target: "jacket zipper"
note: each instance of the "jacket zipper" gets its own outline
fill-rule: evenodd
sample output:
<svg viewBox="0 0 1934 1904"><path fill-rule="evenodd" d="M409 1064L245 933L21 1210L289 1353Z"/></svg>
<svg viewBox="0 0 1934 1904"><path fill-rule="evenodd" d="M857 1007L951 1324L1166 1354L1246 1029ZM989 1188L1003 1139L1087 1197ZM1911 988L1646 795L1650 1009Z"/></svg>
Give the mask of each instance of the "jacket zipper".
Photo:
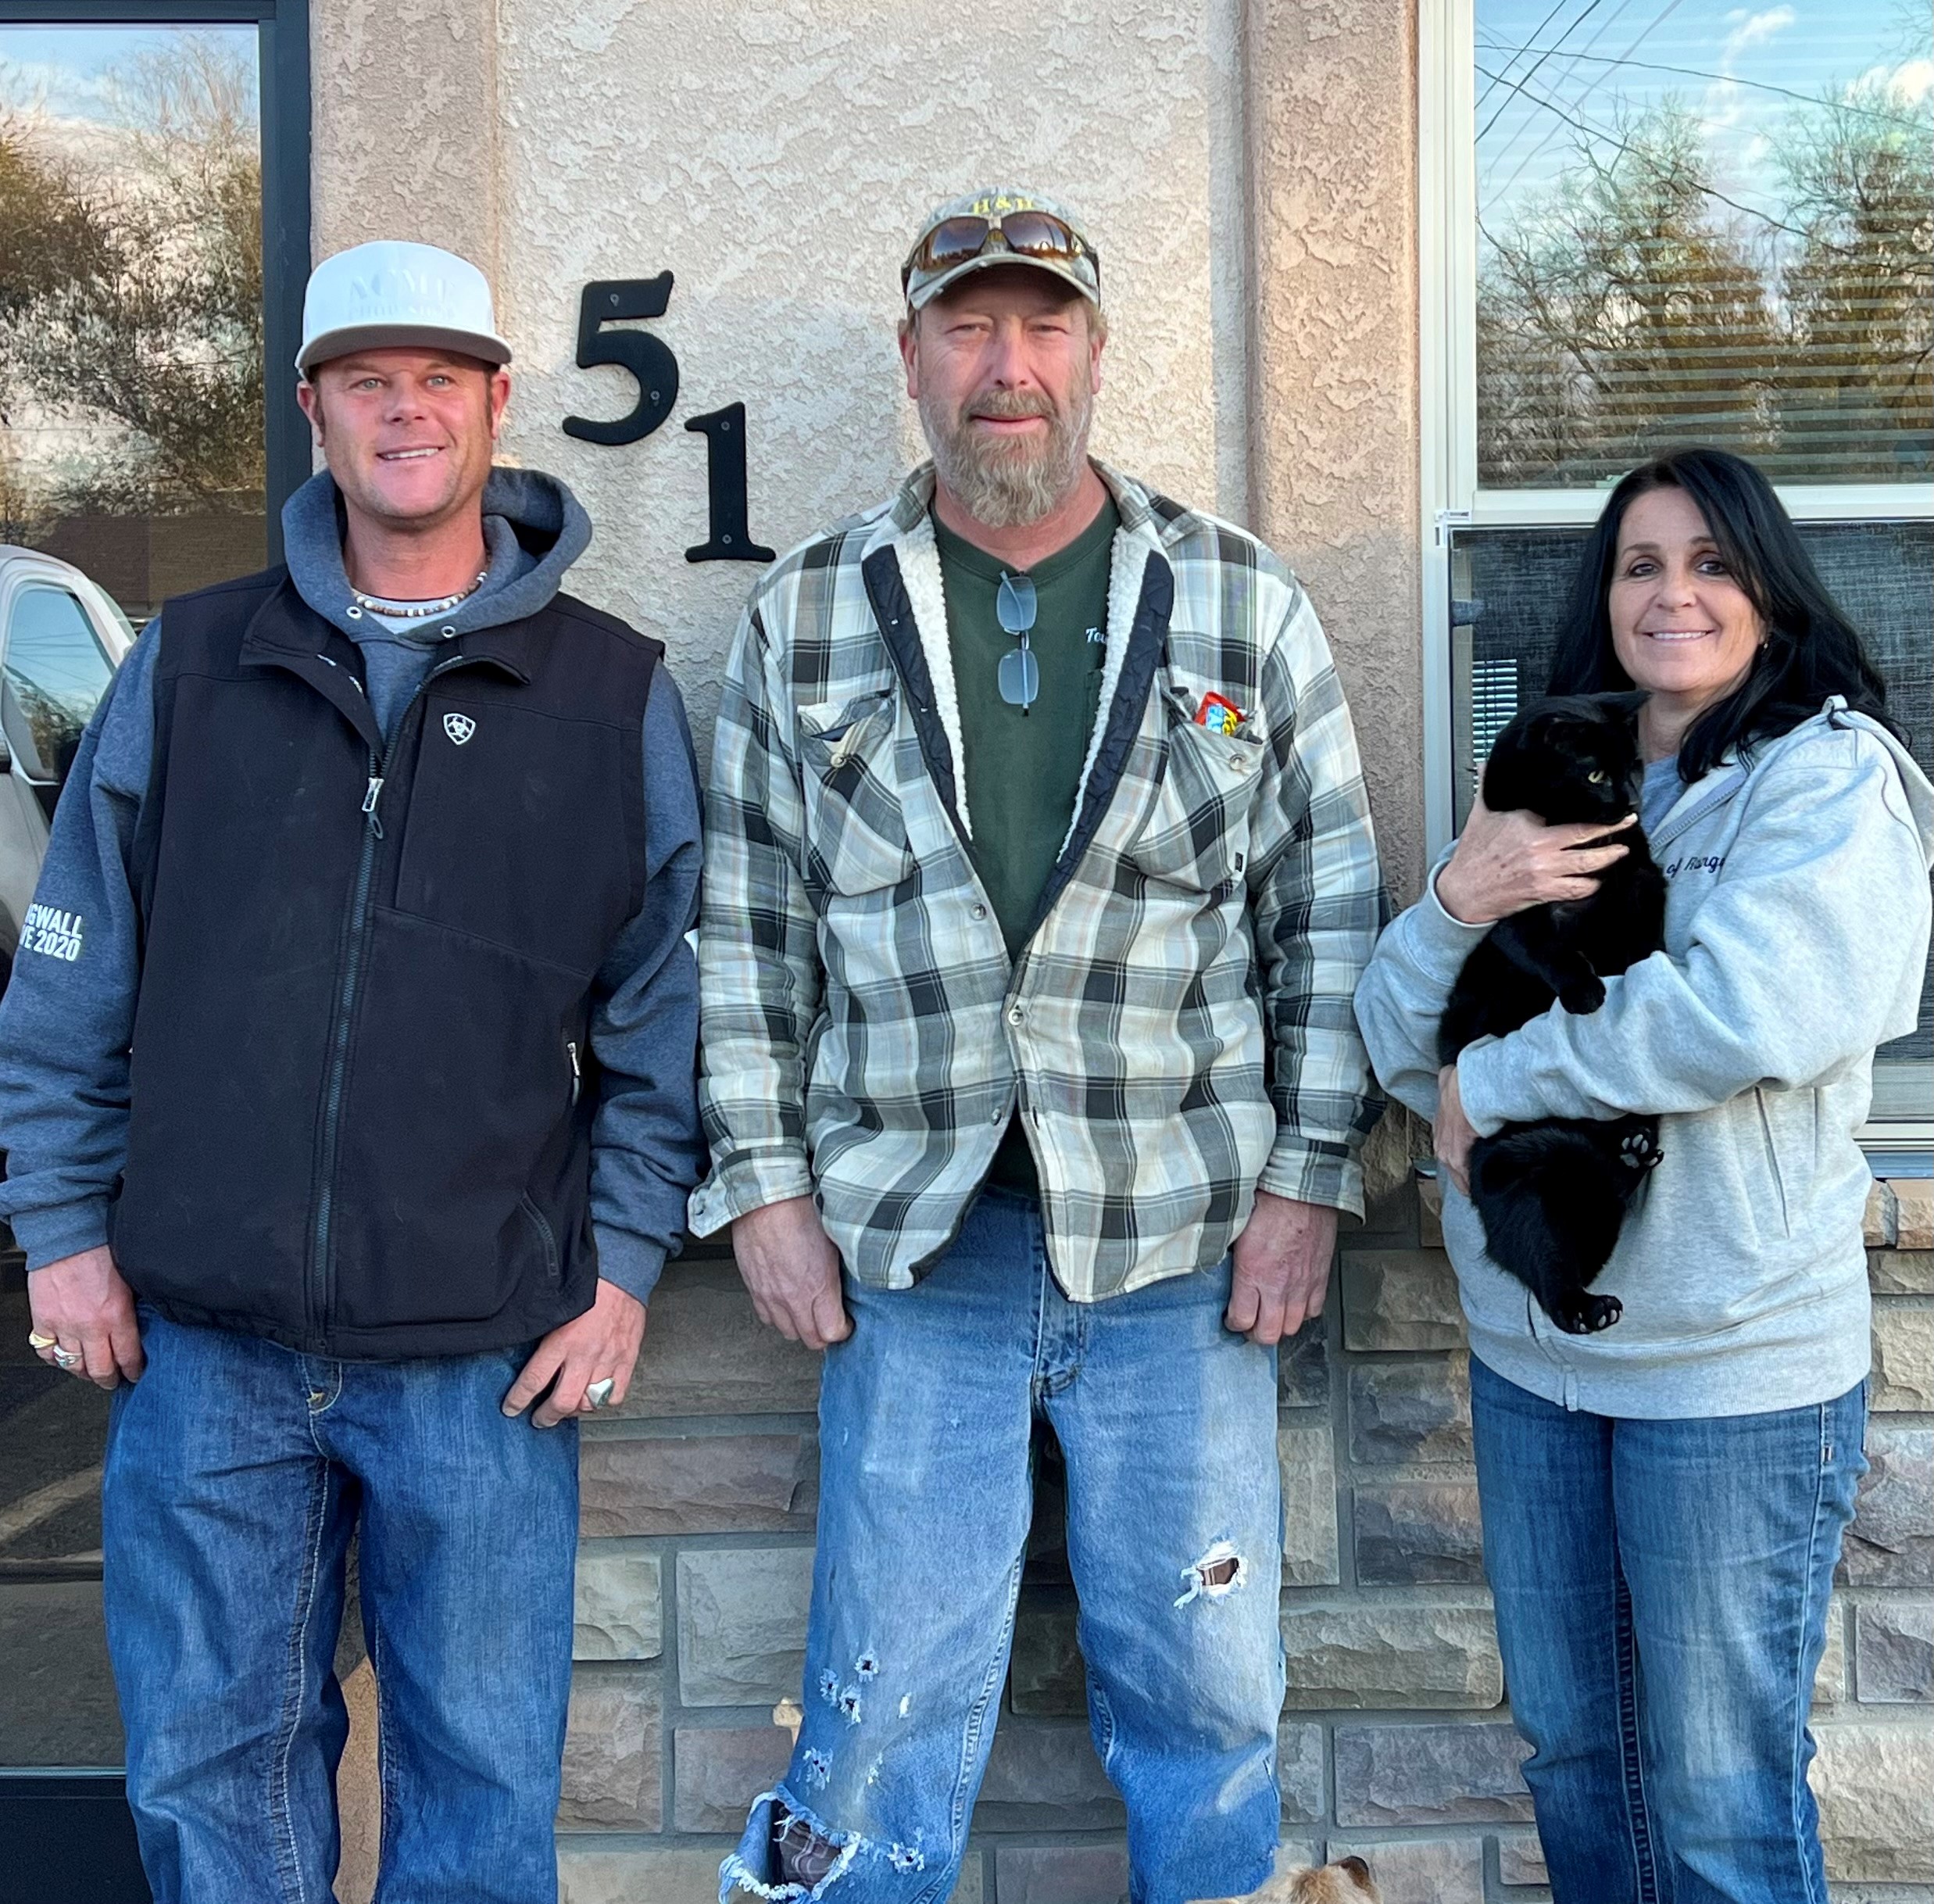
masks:
<svg viewBox="0 0 1934 1904"><path fill-rule="evenodd" d="M326 1094L309 1293L312 1330L320 1336L329 1326L332 1283L333 1198L342 1102L353 1017L369 925L369 903L377 848L385 836L377 810L393 742L381 754L370 751L369 777L360 810L366 820L350 913L351 935L331 1027L329 1072ZM400 737L416 701L439 675L464 664L460 657L430 670L411 696L392 732Z"/></svg>
<svg viewBox="0 0 1934 1904"><path fill-rule="evenodd" d="M581 1093L582 1078L578 1043L574 1040L567 1042L567 1050L571 1075L570 1102L574 1108L578 1102Z"/></svg>

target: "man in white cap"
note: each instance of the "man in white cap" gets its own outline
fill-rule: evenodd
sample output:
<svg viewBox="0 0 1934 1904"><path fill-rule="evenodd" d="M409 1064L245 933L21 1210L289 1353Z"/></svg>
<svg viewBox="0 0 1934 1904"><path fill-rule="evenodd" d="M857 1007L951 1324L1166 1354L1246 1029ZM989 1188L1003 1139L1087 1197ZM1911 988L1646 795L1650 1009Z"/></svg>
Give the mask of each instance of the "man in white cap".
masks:
<svg viewBox="0 0 1934 1904"><path fill-rule="evenodd" d="M1106 338L1096 248L1067 209L1031 191L1006 189L944 205L921 227L904 268L900 353L933 454L888 504L785 556L755 589L727 668L713 757L700 954L709 1178L692 1201L696 1232L727 1227L760 1315L826 1355L820 1403L821 1497L801 1724L787 1777L758 1799L720 1895L917 1904L950 1895L993 1733L1031 1512L1031 1435L1045 1423L1066 1458L1068 1540L1096 1745L1127 1807L1131 1895L1141 1904L1247 1895L1270 1880L1280 1817L1274 1752L1282 1698L1276 1344L1321 1310L1339 1211L1362 1209L1359 1150L1378 1106L1350 1001L1381 918L1378 864L1351 722L1316 616L1293 574L1255 539L1092 460L1086 446Z"/></svg>
<svg viewBox="0 0 1934 1904"><path fill-rule="evenodd" d="M330 1897L338 1847L333 1781L346 1723L333 1670L352 1533L381 1713L383 1888L415 1904L549 1904L571 1650L578 1415L624 1398L656 1281L702 1160L694 1093L698 791L681 705L657 643L559 591L590 524L561 482L491 463L510 381L484 278L463 259L426 245L378 242L319 265L306 296L299 395L327 463L284 510L287 566L171 601L142 635L82 742L58 811L38 897L76 919L72 960L20 955L0 1016L0 1140L10 1154L2 1209L27 1254L34 1344L48 1360L116 1392L103 1484L105 1617L127 1742L127 1787L150 1885L159 1902Z"/></svg>

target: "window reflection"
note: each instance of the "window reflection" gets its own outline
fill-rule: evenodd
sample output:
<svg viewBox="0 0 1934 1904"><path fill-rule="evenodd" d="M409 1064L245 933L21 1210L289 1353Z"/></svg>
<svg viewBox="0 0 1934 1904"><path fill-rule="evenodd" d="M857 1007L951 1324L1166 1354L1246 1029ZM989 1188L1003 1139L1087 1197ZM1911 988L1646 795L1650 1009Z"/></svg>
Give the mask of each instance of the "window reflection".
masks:
<svg viewBox="0 0 1934 1904"><path fill-rule="evenodd" d="M0 539L61 557L103 588L138 625L171 596L263 566L266 549L259 27L234 26L0 26ZM0 1767L117 1767L123 1749L102 1627L98 1485L109 1398L89 1384L46 1368L25 1345L30 1319L20 1257L0 1256ZM18 782L55 782L63 775L112 667L73 595L38 582L12 598L0 711ZM0 830L0 869L13 884L30 886L45 827ZM52 785L23 796L30 821L35 794L51 807Z"/></svg>
<svg viewBox="0 0 1934 1904"><path fill-rule="evenodd" d="M1914 481L1934 473L1934 53L1928 12L1886 0L1801 0L1752 9L1725 0L1476 0L1475 38L1478 247L1477 324L1478 479L1482 487L1583 487L1612 478L1667 442L1708 442L1755 458L1777 482Z"/></svg>
<svg viewBox="0 0 1934 1904"><path fill-rule="evenodd" d="M138 623L168 596L263 565L266 553L260 156L256 38L254 28L0 27L0 226L8 252L0 285L0 541L36 547L73 563L109 592Z"/></svg>
<svg viewBox="0 0 1934 1904"><path fill-rule="evenodd" d="M101 1390L45 1366L26 1345L30 1315L16 1256L13 1270L0 1269L0 1763L16 1766L118 1766L123 1757L122 1736L101 1620L99 1480L109 1398Z"/></svg>
<svg viewBox="0 0 1934 1904"><path fill-rule="evenodd" d="M111 678L112 668L78 600L65 589L35 585L22 590L16 599L7 632L0 714L7 739L30 778L41 782L63 782L84 728Z"/></svg>

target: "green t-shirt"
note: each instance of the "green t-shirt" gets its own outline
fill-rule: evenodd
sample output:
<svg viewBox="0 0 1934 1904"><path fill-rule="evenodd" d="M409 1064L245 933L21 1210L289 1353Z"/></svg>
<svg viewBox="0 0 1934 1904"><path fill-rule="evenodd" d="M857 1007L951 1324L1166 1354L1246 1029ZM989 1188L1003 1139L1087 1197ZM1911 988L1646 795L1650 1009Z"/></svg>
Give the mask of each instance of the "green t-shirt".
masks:
<svg viewBox="0 0 1934 1904"><path fill-rule="evenodd" d="M1038 661L1040 694L1026 711L1002 700L997 683L1000 658L1017 646L999 622L996 599L1003 572L1018 573L933 519L943 577L948 626L965 757L963 775L975 867L996 911L1010 957L1017 954L1074 818L1074 803L1097 715L1105 659L1107 599L1117 510L1111 496L1077 540L1026 572L1037 589L1037 617L1028 639ZM989 1180L1034 1194L1038 1184L1018 1118L1010 1123Z"/></svg>

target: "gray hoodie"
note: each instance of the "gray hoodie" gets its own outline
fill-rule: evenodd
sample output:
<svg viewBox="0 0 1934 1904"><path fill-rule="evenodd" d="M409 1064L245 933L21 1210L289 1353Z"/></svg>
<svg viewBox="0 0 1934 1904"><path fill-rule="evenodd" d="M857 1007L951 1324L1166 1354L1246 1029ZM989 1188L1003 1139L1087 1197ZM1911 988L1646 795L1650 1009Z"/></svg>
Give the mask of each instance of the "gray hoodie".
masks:
<svg viewBox="0 0 1934 1904"><path fill-rule="evenodd" d="M1934 789L1897 740L1836 696L1818 715L1682 791L1652 836L1652 851L1668 878L1664 949L1607 982L1606 1004L1590 1015L1552 1010L1504 1039L1479 1040L1460 1058L1459 1088L1468 1120L1482 1136L1509 1122L1661 1113L1662 1157L1595 1287L1621 1300L1623 1319L1598 1336L1558 1332L1521 1286L1489 1262L1475 1211L1446 1181L1442 1223L1475 1353L1497 1373L1554 1403L1610 1415L1675 1418L1756 1413L1828 1401L1861 1381L1870 1363L1868 1297L1861 1228L1870 1172L1855 1136L1869 1114L1875 1047L1914 1030L1929 953ZM1455 921L1435 897L1435 868L1425 894L1384 934L1356 994L1358 1018L1378 1078L1394 1097L1425 1117L1436 1111L1437 1022L1465 957L1487 929Z"/></svg>
<svg viewBox="0 0 1934 1904"><path fill-rule="evenodd" d="M68 777L36 890L36 901L85 921L80 956L72 962L20 951L0 1012L0 1146L9 1153L0 1201L33 1269L107 1240L107 1213L126 1156L130 1035L139 982L138 919L127 867L153 755L153 664L161 636L159 620L144 630L86 731ZM695 1079L697 1000L695 960L686 936L695 922L701 856L696 768L681 701L667 670L661 669L642 723L647 884L642 907L622 931L595 982L590 1035L602 1093L593 1131L590 1201L601 1276L645 1301L681 1233L685 1197L703 1164ZM283 522L289 574L306 604L359 642L372 708L388 734L449 636L525 618L547 605L591 538L589 519L563 483L534 471L495 469L483 496L488 570L477 592L420 632L393 633L358 608L344 568L337 491L327 472L313 476L284 505Z"/></svg>

